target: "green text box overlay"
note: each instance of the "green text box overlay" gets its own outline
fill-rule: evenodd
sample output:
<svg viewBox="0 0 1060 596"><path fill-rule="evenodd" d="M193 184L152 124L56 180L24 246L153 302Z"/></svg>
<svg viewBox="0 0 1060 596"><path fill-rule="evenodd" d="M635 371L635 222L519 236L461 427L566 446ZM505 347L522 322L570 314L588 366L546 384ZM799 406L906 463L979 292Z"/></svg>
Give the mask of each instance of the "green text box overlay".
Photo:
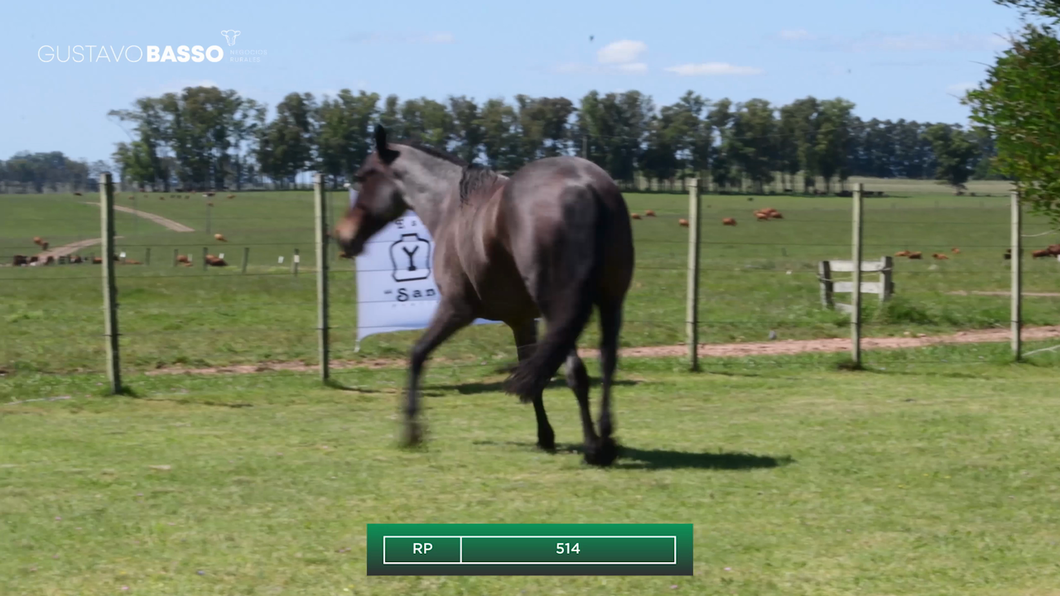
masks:
<svg viewBox="0 0 1060 596"><path fill-rule="evenodd" d="M693 549L691 524L367 524L367 575L691 575Z"/></svg>

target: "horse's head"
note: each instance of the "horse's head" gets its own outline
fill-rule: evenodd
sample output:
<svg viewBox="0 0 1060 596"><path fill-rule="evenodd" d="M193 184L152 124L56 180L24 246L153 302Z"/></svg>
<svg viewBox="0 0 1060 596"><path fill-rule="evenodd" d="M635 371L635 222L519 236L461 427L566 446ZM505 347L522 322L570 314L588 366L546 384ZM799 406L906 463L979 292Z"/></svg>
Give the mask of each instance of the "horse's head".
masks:
<svg viewBox="0 0 1060 596"><path fill-rule="evenodd" d="M346 256L357 256L363 251L364 245L372 236L389 223L402 215L408 208L405 198L404 186L400 174L393 166L400 152L388 146L385 128L376 125L375 132L376 150L368 156L363 164L354 175L358 188L357 199L352 203L343 219L336 226L334 235Z"/></svg>

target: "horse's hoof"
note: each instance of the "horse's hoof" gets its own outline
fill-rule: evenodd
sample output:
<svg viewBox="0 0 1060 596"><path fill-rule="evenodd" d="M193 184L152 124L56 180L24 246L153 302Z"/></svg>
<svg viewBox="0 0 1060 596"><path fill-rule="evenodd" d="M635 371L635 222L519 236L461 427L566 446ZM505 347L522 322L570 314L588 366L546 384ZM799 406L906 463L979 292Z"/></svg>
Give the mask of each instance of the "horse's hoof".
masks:
<svg viewBox="0 0 1060 596"><path fill-rule="evenodd" d="M585 462L591 465L602 467L610 466L615 460L618 454L618 449L616 443L611 437L600 440L594 445L587 448L584 456Z"/></svg>
<svg viewBox="0 0 1060 596"><path fill-rule="evenodd" d="M411 448L418 446L423 442L422 430L417 424L411 424L405 428L403 440L403 446Z"/></svg>
<svg viewBox="0 0 1060 596"><path fill-rule="evenodd" d="M542 450L551 453L555 452L555 441L554 434L550 433L544 436L540 435L539 436L537 444L537 447Z"/></svg>

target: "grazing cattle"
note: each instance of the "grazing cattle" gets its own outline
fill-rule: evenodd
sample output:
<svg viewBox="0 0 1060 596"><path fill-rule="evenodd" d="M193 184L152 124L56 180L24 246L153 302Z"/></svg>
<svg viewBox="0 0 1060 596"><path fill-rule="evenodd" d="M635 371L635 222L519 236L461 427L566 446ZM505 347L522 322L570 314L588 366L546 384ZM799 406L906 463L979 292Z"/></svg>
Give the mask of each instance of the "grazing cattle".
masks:
<svg viewBox="0 0 1060 596"><path fill-rule="evenodd" d="M655 217L656 215L654 211L649 209L645 211L645 216L648 217Z"/></svg>
<svg viewBox="0 0 1060 596"><path fill-rule="evenodd" d="M215 240L222 242L227 242L227 239L220 233L215 233L214 236Z"/></svg>
<svg viewBox="0 0 1060 596"><path fill-rule="evenodd" d="M922 253L920 252L910 252L908 256L909 259L917 260L922 259Z"/></svg>
<svg viewBox="0 0 1060 596"><path fill-rule="evenodd" d="M1056 256L1060 256L1060 244L1052 244L1054 245L1050 245L1047 249L1050 253L1052 255Z"/></svg>
<svg viewBox="0 0 1060 596"><path fill-rule="evenodd" d="M911 254L909 250L904 250L902 251L897 252L893 255L896 257L907 257Z"/></svg>
<svg viewBox="0 0 1060 596"><path fill-rule="evenodd" d="M189 263L189 258L185 255L178 255L177 260L178 263Z"/></svg>
<svg viewBox="0 0 1060 596"><path fill-rule="evenodd" d="M79 264L83 262L83 258L78 255L74 255L70 257L69 262L73 264Z"/></svg>
<svg viewBox="0 0 1060 596"><path fill-rule="evenodd" d="M230 194L225 198L229 199L233 199L236 198L236 195L234 194Z"/></svg>
<svg viewBox="0 0 1060 596"><path fill-rule="evenodd" d="M73 192L74 196L82 196L82 193L80 192Z"/></svg>
<svg viewBox="0 0 1060 596"><path fill-rule="evenodd" d="M36 235L33 239L33 242L38 245L41 245L43 241L41 237L37 236Z"/></svg>
<svg viewBox="0 0 1060 596"><path fill-rule="evenodd" d="M734 218L728 217L730 218L723 218L722 222L724 226L736 226L737 224L736 220Z"/></svg>
<svg viewBox="0 0 1060 596"><path fill-rule="evenodd" d="M16 267L28 265L29 261L27 256L18 254L13 256L12 266Z"/></svg>
<svg viewBox="0 0 1060 596"><path fill-rule="evenodd" d="M783 218L782 214L778 211L773 211L769 216L773 219L783 219Z"/></svg>
<svg viewBox="0 0 1060 596"><path fill-rule="evenodd" d="M685 227L689 227L689 221L686 219L681 218L678 222L680 226Z"/></svg>
<svg viewBox="0 0 1060 596"><path fill-rule="evenodd" d="M1011 260L1011 247L1010 249L1006 249L1006 250L1003 256L1004 260Z"/></svg>
<svg viewBox="0 0 1060 596"><path fill-rule="evenodd" d="M92 263L95 264L102 264L102 260L103 261L101 257L93 257L92 259Z"/></svg>
<svg viewBox="0 0 1060 596"><path fill-rule="evenodd" d="M417 418L420 407L420 380L427 357L453 334L480 318L505 322L512 330L520 363L503 384L505 391L534 406L539 447L548 451L555 450L555 437L543 404L543 391L561 365L565 365L568 384L577 398L584 440L583 455L588 464L608 466L618 457L612 410L612 393L624 304L634 270L634 247L630 213L619 187L604 170L590 161L574 156L549 157L525 164L509 177L424 146L388 143L384 127L375 126L375 148L355 174L360 191L334 232L342 251L357 257L375 233L410 209L418 215L435 241L432 269L440 296L429 326L411 351L405 408L405 443L419 444L422 434ZM595 310L600 327L601 406L597 433L589 407L590 382L576 345ZM548 330L538 340L537 319L544 318Z"/></svg>
<svg viewBox="0 0 1060 596"><path fill-rule="evenodd" d="M1034 250L1032 253L1032 257L1036 259L1039 258L1045 258L1053 256L1051 252L1047 249L1043 249L1039 250Z"/></svg>
<svg viewBox="0 0 1060 596"><path fill-rule="evenodd" d="M760 212L755 212L755 216L757 221L766 221L770 219L770 218L769 214L764 213Z"/></svg>
<svg viewBox="0 0 1060 596"><path fill-rule="evenodd" d="M205 259L207 265L213 267L221 267L228 266L224 259L208 254Z"/></svg>
<svg viewBox="0 0 1060 596"><path fill-rule="evenodd" d="M954 247L952 249L951 247L951 252L955 254L960 254L961 252L960 248Z"/></svg>
<svg viewBox="0 0 1060 596"><path fill-rule="evenodd" d="M637 213L632 213L631 216L632 219L637 220L641 219L641 216Z"/></svg>
<svg viewBox="0 0 1060 596"><path fill-rule="evenodd" d="M946 255L941 253L933 253L933 258L937 260L947 260L950 258Z"/></svg>

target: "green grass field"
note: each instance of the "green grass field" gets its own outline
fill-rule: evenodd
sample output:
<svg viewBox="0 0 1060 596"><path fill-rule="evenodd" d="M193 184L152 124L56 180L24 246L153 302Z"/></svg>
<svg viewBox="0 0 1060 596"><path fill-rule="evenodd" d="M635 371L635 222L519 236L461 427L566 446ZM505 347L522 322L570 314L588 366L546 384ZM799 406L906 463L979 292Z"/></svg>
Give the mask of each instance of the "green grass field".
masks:
<svg viewBox="0 0 1060 596"><path fill-rule="evenodd" d="M196 229L194 233L176 233L143 218L117 213L118 248L141 262L151 249L151 264L118 267L123 365L138 370L174 365L209 366L316 358L314 260L311 193L243 193L233 200L214 196L212 209L199 194L186 199L122 192L116 203L165 216ZM760 197L704 195L700 303L702 342L760 341L775 329L782 339L846 336L846 317L820 307L815 263L823 259L850 258L850 199L830 197ZM881 310L868 299L865 334L882 336L1007 326L1009 302L1005 296L951 295L956 291L1006 291L1010 272L1000 256L1009 243L1009 204L1000 183L980 183L994 196L952 197L928 181L869 181L868 189L885 188L894 197L866 199L865 258L875 258L904 249L924 251L925 261L899 260L896 267L897 296ZM0 346L0 365L13 371L101 371L101 287L98 268L86 266L0 269L0 335L11 339ZM687 233L676 220L687 215L687 198L675 194L631 195L627 196L632 211L656 210L658 217L635 221L637 268L626 309L623 346L673 345L684 341ZM98 236L99 210L84 203L95 196L0 196L0 253L6 263L14 253L34 254L33 236L42 236L54 246ZM403 357L416 333L399 333L369 337L354 355L356 313L353 265L333 255L332 296L333 352L336 358ZM467 329L438 351L440 357L461 359L500 354L513 358L512 339L503 325ZM1060 265L1054 260L1026 262L1025 292L1060 292ZM1060 322L1060 299L1028 296L1024 317L1028 325ZM203 247L215 254L224 253L232 268L207 270L172 266L174 249L200 263ZM751 211L768 205L782 210L785 220L755 223ZM1049 231L1044 221L1028 217L1026 234ZM301 251L300 275L292 276L290 265L295 248ZM1042 247L1058 239L1048 236L1026 240L1029 248ZM335 215L340 214L346 201L342 192L332 194ZM250 247L248 273L239 273L244 247ZM583 346L596 344L595 328L583 337ZM722 217L736 217L737 227L720 226ZM933 251L951 255L948 261L931 260ZM223 233L228 243L214 241L213 233Z"/></svg>
<svg viewBox="0 0 1060 596"><path fill-rule="evenodd" d="M429 442L424 450L406 451L395 446L401 370L343 370L338 379L350 389L321 388L307 373L215 377L131 377L139 397L98 397L100 376L17 375L0 386L7 398L32 394L71 397L60 401L0 405L0 594L293 594L318 595L494 594L878 594L999 595L1052 593L1060 579L1056 560L1060 503L1056 498L1057 418L1041 414L1060 406L1055 354L1026 365L1001 364L1005 346L919 351L902 371L837 372L828 356L710 361L704 374L688 374L670 359L625 360L616 396L618 436L625 453L611 470L591 469L582 464L575 444L580 436L574 399L564 387L548 390L545 400L562 449L553 456L536 451L532 410L497 392L499 376L484 368L434 366L425 389ZM694 577L447 577L366 578L365 523L623 523L694 523ZM985 356L976 368L936 364Z"/></svg>
<svg viewBox="0 0 1060 596"><path fill-rule="evenodd" d="M122 192L118 203L169 217L197 231L177 234L139 217L118 213L119 248L138 261L151 249L152 264L118 266L123 368L131 396L105 396L99 267L0 268L0 595L74 594L227 595L585 594L1032 595L1054 594L1060 578L1056 465L1060 422L1046 414L1059 405L1060 352L1043 352L1012 365L1007 343L869 351L865 371L843 371L844 354L704 359L699 374L672 358L623 358L614 397L621 457L611 469L588 468L579 454L580 427L573 397L558 378L544 397L561 449L552 455L536 451L533 410L500 393L501 366L515 357L503 326L471 327L442 348L428 367L423 390L428 443L416 451L397 447L404 369L359 367L334 370L335 384L323 387L312 373L153 374L155 368L316 359L312 205L308 193L243 193L233 201L215 197L207 234L205 199L136 199ZM848 322L818 305L816 260L850 258L850 199L705 195L702 254L701 337L708 342L757 341L774 328L782 338L845 337ZM691 523L695 525L694 577L365 577L365 523ZM1007 289L1008 203L1004 197L947 197L925 183L891 183L895 197L866 200L865 259L907 249L951 254L948 261L897 261L895 300L867 313L866 335L883 336L1008 326L1008 297L950 294ZM676 221L687 214L687 199L676 194L628 195L632 211L656 210L658 217L634 221L639 262L626 313L624 346L678 344L683 340L687 233ZM99 211L73 196L0 197L0 255L34 254L33 236L43 236L53 247L98 236ZM353 354L356 291L351 263L335 259L332 283L335 358L403 357L415 333L372 336ZM1060 263L1027 261L1025 292L1060 292ZM1027 297L1027 324L1057 324L1060 299ZM174 248L198 261L203 247L236 265L227 269L174 268ZM750 212L766 205L782 210L785 220L757 223ZM301 250L301 272L292 276L289 256ZM1041 220L1029 220L1027 235L1050 230ZM1044 235L1027 241L1030 249L1056 241ZM237 265L249 245L251 258L245 276ZM737 217L736 228L719 225L722 217ZM1052 342L1027 342L1029 352Z"/></svg>

